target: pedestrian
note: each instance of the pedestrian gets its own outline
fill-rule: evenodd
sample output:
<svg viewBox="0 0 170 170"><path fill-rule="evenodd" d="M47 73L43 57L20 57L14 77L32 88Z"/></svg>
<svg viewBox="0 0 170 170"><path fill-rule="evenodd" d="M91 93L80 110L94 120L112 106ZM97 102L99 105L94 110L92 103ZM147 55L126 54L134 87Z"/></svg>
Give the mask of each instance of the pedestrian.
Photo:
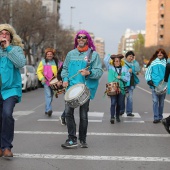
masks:
<svg viewBox="0 0 170 170"><path fill-rule="evenodd" d="M155 87L157 87L164 78L165 72L166 62L168 57L164 49L160 48L161 49L156 50L152 57L150 59L147 65L147 69L145 74L145 78L148 84L152 90L152 94L153 108L154 118L153 123L158 123L162 120L163 116L164 102L166 95L166 93L158 94L155 91Z"/></svg>
<svg viewBox="0 0 170 170"><path fill-rule="evenodd" d="M23 67L26 63L26 59L24 54L22 40L17 34L15 30L11 25L7 24L0 24L0 157L4 156L5 157L13 157L13 154L11 150L13 148L12 141L13 143L14 133L14 129L15 121L13 117L13 111L16 103L18 103L21 101L22 93L22 84L21 75L19 69Z"/></svg>
<svg viewBox="0 0 170 170"><path fill-rule="evenodd" d="M96 50L91 37L88 32L84 30L80 30L76 35L75 38L75 42L74 49L69 52L68 53L65 60L63 65L63 69L61 74L63 81L63 86L68 88L67 89L67 90L71 87L79 83L85 84L86 86L90 91L90 97L89 101L88 99L83 105L79 107L79 114L80 118L79 129L79 134L80 146L83 148L87 148L88 146L86 142L87 131L88 123L88 115L90 99L92 99L95 97L95 94L98 86L99 80L103 73L102 66L99 55L96 51ZM65 143L61 145L64 148L72 148L77 147L76 127L76 123L74 117L74 108L70 107L66 102L65 107L66 120L68 131L68 138ZM87 56L91 51L92 50L93 50L91 59L89 60ZM90 64L88 68L87 70L87 66L88 62ZM76 73L78 72L79 74Z"/></svg>
<svg viewBox="0 0 170 170"><path fill-rule="evenodd" d="M52 104L54 93L53 89L50 86L50 80L55 77L57 77L58 67L58 61L56 57L55 56L56 50L52 48L46 48L45 51L45 56L40 62L37 69L37 74L38 78L41 82L44 87L45 101L45 114L49 116L49 117L51 116L53 111L52 110ZM60 86L62 83L62 81L58 81L57 83L56 81L56 86L60 87Z"/></svg>
<svg viewBox="0 0 170 170"><path fill-rule="evenodd" d="M140 70L140 66L136 63L138 62L134 62L134 59L135 55L133 51L128 51L125 55L125 60L124 58L125 65L128 70L130 74L130 80L127 84L127 88L128 94L126 98L124 96L124 109L120 111L121 116L125 111L125 106L126 108L126 112L127 116L134 117L133 110L133 92L136 86L140 82L138 77L137 76L137 75Z"/></svg>
<svg viewBox="0 0 170 170"><path fill-rule="evenodd" d="M120 117L119 119L120 111L122 110L124 99L126 92L125 93L126 84L129 80L130 82L130 74L128 70L125 66L125 63L121 59L125 57L121 54L117 55L112 54L114 55L108 55L104 58L104 62L106 67L108 71L108 83L112 84L111 85L115 83L115 82L119 84L118 85L120 89L115 93L112 94L115 94L110 96L111 101L111 105L110 110L111 118L110 120L111 124L114 124L115 120L115 113L116 115L116 121L119 122L120 122Z"/></svg>

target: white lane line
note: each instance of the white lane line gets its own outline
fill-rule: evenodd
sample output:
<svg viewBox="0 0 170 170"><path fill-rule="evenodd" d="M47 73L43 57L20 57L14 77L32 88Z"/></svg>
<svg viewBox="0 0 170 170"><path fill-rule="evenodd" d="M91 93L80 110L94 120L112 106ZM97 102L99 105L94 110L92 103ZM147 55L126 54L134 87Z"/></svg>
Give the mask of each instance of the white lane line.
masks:
<svg viewBox="0 0 170 170"><path fill-rule="evenodd" d="M39 119L36 121L43 122L47 122L45 121L50 122L55 122L60 120L58 119ZM88 122L98 123L103 121L101 120L88 120Z"/></svg>
<svg viewBox="0 0 170 170"><path fill-rule="evenodd" d="M88 116L91 117L103 117L104 116L104 112L99 112L93 111L95 112L88 112Z"/></svg>
<svg viewBox="0 0 170 170"><path fill-rule="evenodd" d="M39 119L36 121L52 121L50 122L55 121L59 121L59 119Z"/></svg>
<svg viewBox="0 0 170 170"><path fill-rule="evenodd" d="M21 153L17 153L13 155L15 156L13 157L24 158L41 159L51 159L70 160L93 160L113 161L130 161L149 162L170 162L170 157L141 157L123 156L96 156L91 155L87 156L77 155L63 155L45 154L35 154Z"/></svg>
<svg viewBox="0 0 170 170"><path fill-rule="evenodd" d="M128 136L135 137L169 137L170 139L170 135L168 134L140 134L136 133L138 134L134 133L102 133L90 132L88 133L87 134L87 135L96 136L126 136L130 137ZM64 135L69 133L66 132L53 132L45 131L47 132L41 131L16 131L13 133L18 134L40 134L47 135L45 134L56 135Z"/></svg>
<svg viewBox="0 0 170 170"><path fill-rule="evenodd" d="M150 94L152 94L150 91L146 90L139 86L135 86L138 88ZM166 99L164 101L168 103L170 103L170 101Z"/></svg>
<svg viewBox="0 0 170 170"><path fill-rule="evenodd" d="M133 120L129 121L122 121L125 123L146 123L143 121L136 121Z"/></svg>

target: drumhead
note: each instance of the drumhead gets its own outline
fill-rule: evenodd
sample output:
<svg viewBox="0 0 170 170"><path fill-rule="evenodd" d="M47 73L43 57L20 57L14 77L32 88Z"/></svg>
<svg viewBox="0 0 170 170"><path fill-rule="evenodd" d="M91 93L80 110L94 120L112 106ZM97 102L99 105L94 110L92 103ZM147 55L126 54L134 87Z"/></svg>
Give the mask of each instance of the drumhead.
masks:
<svg viewBox="0 0 170 170"><path fill-rule="evenodd" d="M51 80L50 83L51 84L57 83L59 81L57 80L59 79L55 78Z"/></svg>
<svg viewBox="0 0 170 170"><path fill-rule="evenodd" d="M65 95L65 100L68 101L76 98L81 95L84 91L85 85L83 84L79 84L75 85L68 89L68 90Z"/></svg>

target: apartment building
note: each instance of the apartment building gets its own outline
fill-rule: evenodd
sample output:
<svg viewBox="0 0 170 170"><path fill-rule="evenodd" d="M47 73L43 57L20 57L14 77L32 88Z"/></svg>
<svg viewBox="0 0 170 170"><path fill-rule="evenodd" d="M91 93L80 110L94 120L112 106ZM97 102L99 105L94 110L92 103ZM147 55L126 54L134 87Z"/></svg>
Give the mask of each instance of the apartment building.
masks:
<svg viewBox="0 0 170 170"><path fill-rule="evenodd" d="M146 30L145 43L145 47L157 46L161 46L166 47L170 45L170 18L170 0L146 0Z"/></svg>

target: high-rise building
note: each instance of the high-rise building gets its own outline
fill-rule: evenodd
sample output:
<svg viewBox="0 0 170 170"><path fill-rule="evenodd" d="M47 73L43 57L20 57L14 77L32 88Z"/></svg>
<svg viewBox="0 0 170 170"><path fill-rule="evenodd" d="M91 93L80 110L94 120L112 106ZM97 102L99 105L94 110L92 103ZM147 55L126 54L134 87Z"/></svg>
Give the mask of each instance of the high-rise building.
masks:
<svg viewBox="0 0 170 170"><path fill-rule="evenodd" d="M146 30L145 43L145 47L158 46L163 46L165 47L170 45L170 0L146 0Z"/></svg>
<svg viewBox="0 0 170 170"><path fill-rule="evenodd" d="M105 54L105 44L103 39L98 37L96 37L94 42L96 49L96 50L99 54L101 59L103 59Z"/></svg>

